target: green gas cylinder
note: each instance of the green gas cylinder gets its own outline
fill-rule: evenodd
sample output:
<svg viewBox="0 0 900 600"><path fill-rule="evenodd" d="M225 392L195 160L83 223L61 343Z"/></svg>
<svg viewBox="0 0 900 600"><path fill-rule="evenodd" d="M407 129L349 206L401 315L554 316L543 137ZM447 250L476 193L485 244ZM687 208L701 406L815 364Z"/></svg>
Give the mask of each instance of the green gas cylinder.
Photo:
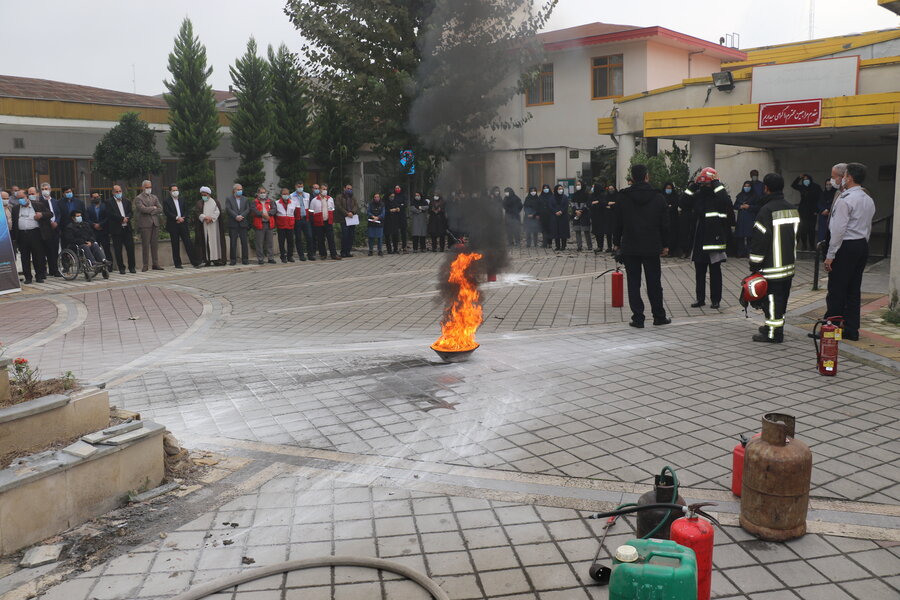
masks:
<svg viewBox="0 0 900 600"><path fill-rule="evenodd" d="M615 553L609 587L609 600L696 600L698 592L697 579L697 565L694 551L671 540L660 540L652 539L635 539L618 548Z"/></svg>

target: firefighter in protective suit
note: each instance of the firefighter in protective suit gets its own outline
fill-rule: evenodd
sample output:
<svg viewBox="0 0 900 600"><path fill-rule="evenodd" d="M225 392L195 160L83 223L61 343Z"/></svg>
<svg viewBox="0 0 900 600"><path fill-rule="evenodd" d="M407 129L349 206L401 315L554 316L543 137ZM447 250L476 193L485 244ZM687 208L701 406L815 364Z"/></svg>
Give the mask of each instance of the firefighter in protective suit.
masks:
<svg viewBox="0 0 900 600"><path fill-rule="evenodd" d="M718 309L722 298L722 275L721 266L726 260L726 250L729 234L734 221L734 213L731 199L724 185L719 181L717 171L711 167L705 167L698 175L695 182L690 184L684 193L684 205L691 208L695 217L691 258L695 267L695 289L696 301L690 306L695 309L706 305L706 275L709 271L711 309Z"/></svg>
<svg viewBox="0 0 900 600"><path fill-rule="evenodd" d="M768 292L761 304L766 317L765 324L752 339L757 342L779 343L783 341L784 318L795 268L796 238L800 221L798 210L783 197L784 179L780 174L770 173L764 177L764 193L752 232L749 261L751 271L760 273L768 280Z"/></svg>

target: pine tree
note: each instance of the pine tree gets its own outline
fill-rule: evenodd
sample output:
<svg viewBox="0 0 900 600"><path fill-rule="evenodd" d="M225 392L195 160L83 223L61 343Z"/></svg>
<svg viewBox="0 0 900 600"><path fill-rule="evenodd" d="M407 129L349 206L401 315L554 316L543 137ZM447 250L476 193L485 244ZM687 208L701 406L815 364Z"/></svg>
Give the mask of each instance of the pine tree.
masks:
<svg viewBox="0 0 900 600"><path fill-rule="evenodd" d="M309 98L296 55L290 52L285 44L281 44L276 53L269 45L268 56L272 90L272 147L271 152L278 162L276 173L279 177L279 186L293 189L294 184L305 176L306 168L304 157L310 146L308 122L309 115L308 106Z"/></svg>
<svg viewBox="0 0 900 600"><path fill-rule="evenodd" d="M312 75L321 81L330 96L337 98L356 123L364 123L366 140L380 157L399 171L399 151L415 149L418 161L433 165L452 154L477 154L491 146L490 131L520 126L523 121L502 117L500 109L524 89L533 70L541 61L542 47L534 37L543 27L559 0L338 0L287 0L285 12L306 41L303 52Z"/></svg>
<svg viewBox="0 0 900 600"><path fill-rule="evenodd" d="M210 153L219 145L221 136L215 97L208 80L213 68L207 66L206 49L194 35L191 21L185 17L168 60L168 69L172 76L171 81L163 81L169 93L163 95L169 106L169 121L171 128L167 140L169 151L180 159L178 167L178 183L186 207L192 207L199 198L199 188L204 185L214 187L214 175L209 162Z"/></svg>
<svg viewBox="0 0 900 600"><path fill-rule="evenodd" d="M96 147L93 156L93 170L114 181L125 181L131 185L152 174L160 173L161 165L160 155L155 146L155 135L146 122L141 120L137 112L126 112L120 119L119 123L104 135Z"/></svg>
<svg viewBox="0 0 900 600"><path fill-rule="evenodd" d="M256 189L263 184L265 177L262 158L272 149L272 123L270 102L271 90L270 74L267 62L257 54L257 45L253 36L248 41L246 53L229 69L233 83L232 90L238 102L237 110L231 117L232 147L242 157L235 181L251 193L255 193Z"/></svg>
<svg viewBox="0 0 900 600"><path fill-rule="evenodd" d="M346 183L350 183L349 174L349 167L358 155L358 148L363 142L359 129L353 122L346 110L335 99L323 94L314 101L314 133L312 137L312 153L317 163L321 166L325 181L336 191L343 187Z"/></svg>

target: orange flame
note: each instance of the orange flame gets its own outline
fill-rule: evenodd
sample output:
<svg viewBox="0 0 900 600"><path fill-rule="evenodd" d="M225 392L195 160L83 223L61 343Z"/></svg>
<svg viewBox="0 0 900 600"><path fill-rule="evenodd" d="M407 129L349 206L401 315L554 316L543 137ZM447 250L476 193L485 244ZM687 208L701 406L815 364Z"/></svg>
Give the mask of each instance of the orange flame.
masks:
<svg viewBox="0 0 900 600"><path fill-rule="evenodd" d="M447 309L441 323L442 327L441 337L431 346L434 350L449 352L459 352L471 350L479 346L475 341L475 332L483 321L483 315L481 303L481 296L476 283L466 272L474 262L481 259L483 255L476 253L462 253L452 262L448 282L459 285L458 294L452 305Z"/></svg>

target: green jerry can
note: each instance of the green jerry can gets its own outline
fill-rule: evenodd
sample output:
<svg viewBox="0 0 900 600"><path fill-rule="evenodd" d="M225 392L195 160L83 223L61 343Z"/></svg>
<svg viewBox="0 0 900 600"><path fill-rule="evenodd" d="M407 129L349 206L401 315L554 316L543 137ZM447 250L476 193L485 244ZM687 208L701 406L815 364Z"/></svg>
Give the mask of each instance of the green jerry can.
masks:
<svg viewBox="0 0 900 600"><path fill-rule="evenodd" d="M609 600L696 600L698 592L697 565L694 551L671 540L660 540L652 539L635 539L618 548L615 553L609 587Z"/></svg>

